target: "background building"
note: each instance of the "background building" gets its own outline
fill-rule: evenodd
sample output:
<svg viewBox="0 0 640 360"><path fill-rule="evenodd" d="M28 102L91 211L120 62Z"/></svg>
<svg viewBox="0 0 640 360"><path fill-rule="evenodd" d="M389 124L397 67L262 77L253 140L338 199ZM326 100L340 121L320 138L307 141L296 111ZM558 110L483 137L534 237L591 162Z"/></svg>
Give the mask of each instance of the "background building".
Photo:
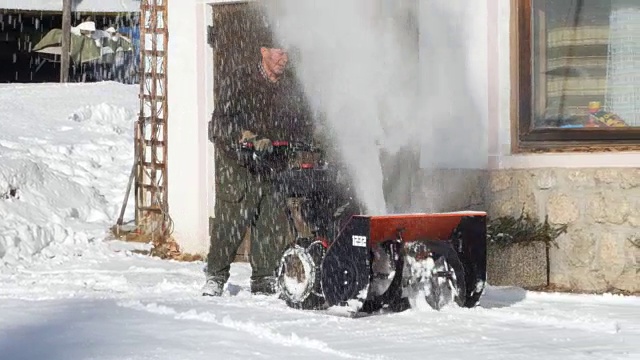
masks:
<svg viewBox="0 0 640 360"><path fill-rule="evenodd" d="M30 51L51 29L62 28L62 1L30 0L0 0L0 82L46 82L59 80L59 58L56 62L54 57ZM90 20L96 23L96 28L104 30L111 26L122 30L123 34L133 37L140 8L140 0L109 1L89 0L82 0L73 2L72 26L76 26L84 21ZM85 66L71 66L71 81L87 81L93 79L93 71Z"/></svg>

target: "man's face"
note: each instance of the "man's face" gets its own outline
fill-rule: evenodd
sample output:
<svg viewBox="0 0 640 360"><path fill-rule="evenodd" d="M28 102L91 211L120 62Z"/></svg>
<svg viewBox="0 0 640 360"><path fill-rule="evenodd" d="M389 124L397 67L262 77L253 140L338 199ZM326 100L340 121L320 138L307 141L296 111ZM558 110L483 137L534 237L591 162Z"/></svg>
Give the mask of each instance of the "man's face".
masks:
<svg viewBox="0 0 640 360"><path fill-rule="evenodd" d="M284 73L286 66L288 62L288 56L287 52L283 49L275 48L261 48L261 51L264 63L267 70L277 75L281 75Z"/></svg>

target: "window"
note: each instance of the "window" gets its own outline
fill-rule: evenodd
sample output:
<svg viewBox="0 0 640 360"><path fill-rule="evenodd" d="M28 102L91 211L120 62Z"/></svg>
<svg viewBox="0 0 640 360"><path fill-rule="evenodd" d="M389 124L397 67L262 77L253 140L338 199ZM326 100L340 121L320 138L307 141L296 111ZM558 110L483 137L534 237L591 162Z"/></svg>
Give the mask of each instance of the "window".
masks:
<svg viewBox="0 0 640 360"><path fill-rule="evenodd" d="M514 115L515 151L583 150L614 149L640 149L640 0L513 0L515 25L513 53L515 83L512 101L517 111Z"/></svg>

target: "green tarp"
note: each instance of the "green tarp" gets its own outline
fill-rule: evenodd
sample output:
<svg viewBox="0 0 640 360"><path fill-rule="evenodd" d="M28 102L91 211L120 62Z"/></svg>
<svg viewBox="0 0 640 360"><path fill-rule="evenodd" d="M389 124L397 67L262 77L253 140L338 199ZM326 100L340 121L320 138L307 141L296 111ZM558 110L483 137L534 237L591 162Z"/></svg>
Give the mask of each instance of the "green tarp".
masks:
<svg viewBox="0 0 640 360"><path fill-rule="evenodd" d="M132 51L131 43L120 37L115 41L108 37L100 37L97 44L96 39L82 35L71 34L70 56L72 61L77 64L95 61L106 63L113 63L116 51ZM61 54L62 29L53 29L46 34L31 51L55 54Z"/></svg>

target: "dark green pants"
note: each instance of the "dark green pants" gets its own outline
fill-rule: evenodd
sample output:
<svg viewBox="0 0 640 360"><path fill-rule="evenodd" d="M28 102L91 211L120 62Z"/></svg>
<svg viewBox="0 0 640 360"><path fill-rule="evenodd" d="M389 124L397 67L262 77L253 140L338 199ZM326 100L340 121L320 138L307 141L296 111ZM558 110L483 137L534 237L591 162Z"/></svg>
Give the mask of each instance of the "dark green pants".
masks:
<svg viewBox="0 0 640 360"><path fill-rule="evenodd" d="M213 276L223 283L228 280L230 267L242 242L245 230L250 226L251 235L250 261L252 269L252 279L268 276L274 276L281 256L289 242L290 231L286 213L286 203L283 195L274 191L272 183L260 181L258 177L248 176L246 180L246 189L243 196L234 201L223 197L216 198L215 211L215 217L211 219L211 240L207 267L208 275Z"/></svg>

